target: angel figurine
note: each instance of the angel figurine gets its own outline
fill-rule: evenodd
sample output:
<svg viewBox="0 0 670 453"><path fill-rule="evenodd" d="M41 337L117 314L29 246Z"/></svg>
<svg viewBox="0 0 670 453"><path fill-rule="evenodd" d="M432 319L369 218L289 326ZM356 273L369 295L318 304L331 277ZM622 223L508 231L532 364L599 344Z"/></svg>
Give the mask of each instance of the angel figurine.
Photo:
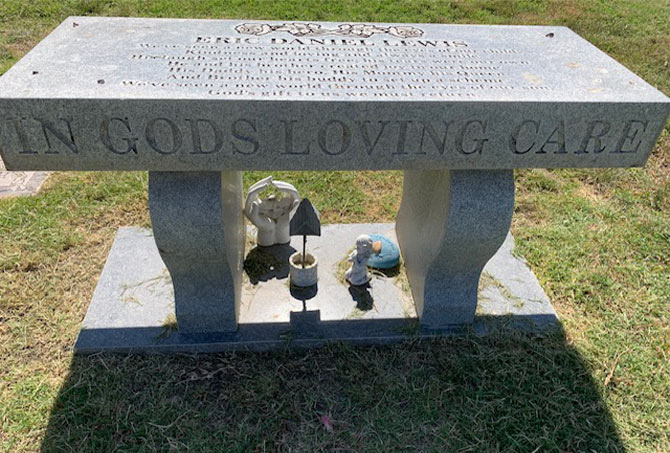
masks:
<svg viewBox="0 0 670 453"><path fill-rule="evenodd" d="M353 264L346 272L345 277L353 286L358 286L366 284L370 279L367 268L367 263L373 253L379 253L381 250L381 241L373 242L369 235L363 234L356 239L356 249L352 252L347 260Z"/></svg>
<svg viewBox="0 0 670 453"><path fill-rule="evenodd" d="M277 244L285 244L290 242L289 223L291 212L296 209L300 201L298 192L294 186L286 182L273 180L272 175L257 182L251 186L246 197L244 215L258 228L257 241L258 246L269 246ZM284 196L271 195L261 200L259 194L271 186L275 187Z"/></svg>

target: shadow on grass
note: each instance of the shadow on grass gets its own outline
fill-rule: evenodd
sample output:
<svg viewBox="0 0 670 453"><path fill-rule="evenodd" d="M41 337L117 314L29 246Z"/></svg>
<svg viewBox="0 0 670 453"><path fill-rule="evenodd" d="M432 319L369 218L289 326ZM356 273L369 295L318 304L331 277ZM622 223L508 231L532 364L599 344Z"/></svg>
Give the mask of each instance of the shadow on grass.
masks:
<svg viewBox="0 0 670 453"><path fill-rule="evenodd" d="M335 345L313 350L264 353L229 353L194 356L118 355L75 356L67 379L52 410L42 451L79 450L185 450L202 451L285 450L310 451L324 449L367 450L500 451L624 451L614 425L586 366L576 350L567 344L561 331L541 336L501 330L487 337L463 336L436 340L411 341L394 345L363 348ZM324 414L332 421L332 433L322 421Z"/></svg>

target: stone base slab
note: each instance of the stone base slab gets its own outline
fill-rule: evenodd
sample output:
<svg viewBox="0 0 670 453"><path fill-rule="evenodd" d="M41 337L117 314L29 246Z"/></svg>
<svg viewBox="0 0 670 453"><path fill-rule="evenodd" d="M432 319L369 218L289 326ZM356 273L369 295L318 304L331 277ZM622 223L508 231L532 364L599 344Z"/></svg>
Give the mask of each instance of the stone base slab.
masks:
<svg viewBox="0 0 670 453"><path fill-rule="evenodd" d="M98 351L183 353L210 352L237 349L262 350L290 346L311 347L334 341L368 344L395 342L411 338L458 334L469 330L469 326L455 326L437 331L423 328L417 318L404 273L374 274L368 287L352 287L343 281L346 259L358 235L365 233L386 234L395 240L394 224L336 224L322 227L322 237L308 237L308 250L319 258L319 281L316 287L304 289L290 287L283 257L301 247L302 238L294 238L293 244L266 248L251 248L247 253L238 332L231 333L181 334L176 328L173 291L170 276L158 253L151 230L130 227L119 229L86 315L75 348L76 353L94 353ZM513 255L514 240L509 234L503 245L485 267L480 283L478 308L472 328L477 334L485 334L500 324L528 331L539 331L558 325L557 315L534 275L522 258Z"/></svg>
<svg viewBox="0 0 670 453"><path fill-rule="evenodd" d="M21 171L6 171L4 164L0 158L0 198L7 198L17 196L22 196L33 195L37 193L48 176L49 172Z"/></svg>

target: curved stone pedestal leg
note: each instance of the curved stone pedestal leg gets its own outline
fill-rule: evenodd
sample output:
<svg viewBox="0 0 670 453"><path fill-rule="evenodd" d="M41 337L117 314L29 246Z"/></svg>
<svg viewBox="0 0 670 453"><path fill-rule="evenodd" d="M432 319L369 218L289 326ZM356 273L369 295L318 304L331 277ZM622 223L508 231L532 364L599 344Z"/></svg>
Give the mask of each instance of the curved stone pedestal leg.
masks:
<svg viewBox="0 0 670 453"><path fill-rule="evenodd" d="M149 206L155 240L159 253L170 273L174 287L175 307L179 333L198 333L236 331L241 294L245 233L242 212L242 172L149 172Z"/></svg>
<svg viewBox="0 0 670 453"><path fill-rule="evenodd" d="M480 275L485 265L503 243L510 226L514 203L514 182L512 170L441 170L437 171L405 171L402 200L396 223L396 231L418 315L423 326L431 328L472 323L477 306L477 292Z"/></svg>

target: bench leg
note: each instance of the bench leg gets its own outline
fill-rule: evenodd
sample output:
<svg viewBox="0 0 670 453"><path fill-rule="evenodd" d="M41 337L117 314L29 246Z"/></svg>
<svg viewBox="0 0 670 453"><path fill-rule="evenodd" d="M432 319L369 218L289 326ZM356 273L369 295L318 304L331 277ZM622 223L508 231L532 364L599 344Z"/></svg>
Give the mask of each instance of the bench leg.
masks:
<svg viewBox="0 0 670 453"><path fill-rule="evenodd" d="M242 172L149 172L149 206L155 241L161 257L170 273L174 287L175 307L179 333L231 332L236 330L240 304L245 236L242 208Z"/></svg>
<svg viewBox="0 0 670 453"><path fill-rule="evenodd" d="M509 230L514 204L514 182L512 170L458 170L416 171L404 172L402 203L397 217L396 231L418 315L423 326L433 328L472 323L477 305L477 292L480 275L485 265L502 244Z"/></svg>

